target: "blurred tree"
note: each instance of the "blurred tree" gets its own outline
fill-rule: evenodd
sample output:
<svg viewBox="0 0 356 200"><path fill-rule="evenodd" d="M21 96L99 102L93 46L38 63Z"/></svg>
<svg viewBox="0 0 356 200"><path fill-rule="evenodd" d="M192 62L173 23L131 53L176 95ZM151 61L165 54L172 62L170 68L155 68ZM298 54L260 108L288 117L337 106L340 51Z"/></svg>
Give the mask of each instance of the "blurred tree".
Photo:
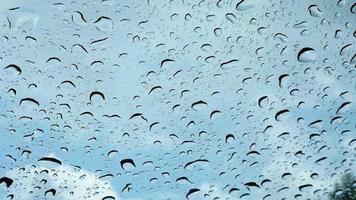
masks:
<svg viewBox="0 0 356 200"><path fill-rule="evenodd" d="M343 175L341 179L341 183L336 183L333 190L329 194L329 199L332 200L356 200L356 180L355 176L351 173L347 173Z"/></svg>

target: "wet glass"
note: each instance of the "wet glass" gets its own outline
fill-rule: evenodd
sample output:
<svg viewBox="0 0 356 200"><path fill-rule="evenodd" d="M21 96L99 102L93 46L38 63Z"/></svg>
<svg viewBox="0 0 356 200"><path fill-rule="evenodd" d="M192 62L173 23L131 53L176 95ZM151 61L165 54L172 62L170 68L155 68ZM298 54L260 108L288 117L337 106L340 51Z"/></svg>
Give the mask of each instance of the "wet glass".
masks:
<svg viewBox="0 0 356 200"><path fill-rule="evenodd" d="M0 0L0 199L29 200L45 199L56 200L209 200L261 199L265 200L318 199L329 199L332 192L337 197L351 191L350 195L356 195L355 180L350 178L352 190L337 189L331 191L344 174L355 173L356 123L355 97L356 85L355 17L356 3L351 0L200 0L144 0L140 1L108 0L40 0Z"/></svg>

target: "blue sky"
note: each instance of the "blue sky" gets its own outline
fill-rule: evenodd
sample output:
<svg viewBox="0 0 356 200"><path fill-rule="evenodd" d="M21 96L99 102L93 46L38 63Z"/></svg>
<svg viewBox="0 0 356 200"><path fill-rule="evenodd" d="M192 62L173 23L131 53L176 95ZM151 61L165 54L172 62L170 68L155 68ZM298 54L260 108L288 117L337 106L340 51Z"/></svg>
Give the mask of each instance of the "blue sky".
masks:
<svg viewBox="0 0 356 200"><path fill-rule="evenodd" d="M2 0L0 10L1 38L0 73L0 176L14 180L10 187L1 184L0 200L13 193L15 199L100 199L112 197L125 200L168 199L175 200L186 199L189 191L194 191L188 199L327 199L327 193L343 173L354 171L355 149L355 57L355 50L352 2L298 1L249 0L241 1L162 1L158 0L138 1L93 0L89 1L19 1ZM131 158L136 166L126 164L122 167L120 162ZM45 157L60 160L60 164L40 160ZM56 189L53 196L46 191ZM19 66L20 72L10 65ZM205 102L193 107L199 101ZM306 47L310 50L302 53ZM283 110L288 111L278 115Z"/></svg>

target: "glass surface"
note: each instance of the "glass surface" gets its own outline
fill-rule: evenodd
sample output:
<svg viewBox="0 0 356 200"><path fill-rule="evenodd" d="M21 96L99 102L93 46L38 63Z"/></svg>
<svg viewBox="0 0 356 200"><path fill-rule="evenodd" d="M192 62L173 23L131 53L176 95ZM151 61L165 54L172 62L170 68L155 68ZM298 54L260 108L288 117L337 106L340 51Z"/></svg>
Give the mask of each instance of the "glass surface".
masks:
<svg viewBox="0 0 356 200"><path fill-rule="evenodd" d="M0 0L0 199L29 200L182 200L235 200L239 199L258 200L327 199L350 192L356 200L355 179L341 178L347 174L355 174L356 140L356 76L355 25L356 3L352 0L164 0ZM344 179L351 180L351 190L334 189L334 185Z"/></svg>

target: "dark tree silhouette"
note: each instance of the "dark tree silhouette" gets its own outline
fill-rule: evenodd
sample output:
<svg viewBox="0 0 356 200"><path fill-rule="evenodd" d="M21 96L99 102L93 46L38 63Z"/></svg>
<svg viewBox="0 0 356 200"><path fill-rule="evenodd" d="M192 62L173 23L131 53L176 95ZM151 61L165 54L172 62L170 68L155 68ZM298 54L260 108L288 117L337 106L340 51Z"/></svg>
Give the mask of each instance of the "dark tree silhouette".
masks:
<svg viewBox="0 0 356 200"><path fill-rule="evenodd" d="M343 175L341 179L341 183L336 183L333 189L329 194L329 199L332 200L356 200L356 177L351 173L347 173Z"/></svg>

